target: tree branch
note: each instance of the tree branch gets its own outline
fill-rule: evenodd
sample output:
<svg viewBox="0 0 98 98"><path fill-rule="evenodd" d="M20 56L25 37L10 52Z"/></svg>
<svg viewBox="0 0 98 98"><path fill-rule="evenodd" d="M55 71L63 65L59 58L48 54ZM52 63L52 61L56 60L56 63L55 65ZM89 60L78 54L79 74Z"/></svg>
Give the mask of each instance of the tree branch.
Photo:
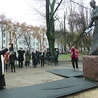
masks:
<svg viewBox="0 0 98 98"><path fill-rule="evenodd" d="M72 2L86 9L89 9L87 7L83 6L78 3L73 1L74 0L70 0L70 2Z"/></svg>

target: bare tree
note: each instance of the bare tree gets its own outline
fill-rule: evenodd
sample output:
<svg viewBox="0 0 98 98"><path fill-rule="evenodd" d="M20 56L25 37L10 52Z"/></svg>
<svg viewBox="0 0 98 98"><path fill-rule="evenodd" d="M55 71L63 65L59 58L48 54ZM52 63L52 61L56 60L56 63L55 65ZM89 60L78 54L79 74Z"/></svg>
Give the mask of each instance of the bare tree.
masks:
<svg viewBox="0 0 98 98"><path fill-rule="evenodd" d="M2 49L3 47L3 36L5 32L8 32L10 35L11 32L10 31L12 27L11 24L11 20L8 19L4 16L6 15L0 15L0 26L2 34Z"/></svg>
<svg viewBox="0 0 98 98"><path fill-rule="evenodd" d="M26 23L22 23L24 24L21 24L21 35L25 36L24 37L24 44L28 46L27 47L30 51L31 49L31 40L30 36L32 36L30 34L31 28L26 25Z"/></svg>
<svg viewBox="0 0 98 98"><path fill-rule="evenodd" d="M48 40L49 44L49 48L52 54L53 54L54 50L55 34L55 23L54 25L55 20L54 19L54 15L58 9L63 0L58 1L56 8L55 5L57 0L51 0L53 1L47 0L46 1L46 23L47 29L46 33Z"/></svg>
<svg viewBox="0 0 98 98"><path fill-rule="evenodd" d="M71 8L68 20L70 29L71 31L69 32L71 32L70 36L72 39L71 43L72 41L71 45L74 44L77 46L75 47L81 46L81 50L84 43L83 39L86 38L84 39L89 39L86 37L89 37L84 34L86 32L84 32L86 28L88 20L88 13L89 9L83 7L83 2L81 2L83 1L79 2L77 6L76 5L75 3L74 5L75 7L73 8L72 6ZM77 7L78 8L78 12L76 9L73 9ZM77 34L72 34L75 33ZM88 42L87 40L86 42ZM73 36L74 35L76 36ZM74 37L76 38L73 38Z"/></svg>

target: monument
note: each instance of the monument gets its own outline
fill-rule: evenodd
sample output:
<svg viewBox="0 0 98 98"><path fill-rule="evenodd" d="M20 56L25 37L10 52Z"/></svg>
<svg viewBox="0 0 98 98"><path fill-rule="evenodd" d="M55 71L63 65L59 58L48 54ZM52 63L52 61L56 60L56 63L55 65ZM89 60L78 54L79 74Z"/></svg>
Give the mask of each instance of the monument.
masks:
<svg viewBox="0 0 98 98"><path fill-rule="evenodd" d="M90 53L92 55L98 55L98 6L96 6L96 2L93 0L90 1L90 6L93 8L91 14L91 18L88 26L86 31L89 30L90 30L90 28L94 25L93 37L92 42Z"/></svg>
<svg viewBox="0 0 98 98"><path fill-rule="evenodd" d="M92 8L91 17L90 22L87 28L86 32L90 30L91 30L91 29L94 24L94 28L92 42L91 46L90 55L84 56L83 59L83 75L86 79L87 78L98 81L98 6L96 6L96 2L93 0L90 1L90 5Z"/></svg>

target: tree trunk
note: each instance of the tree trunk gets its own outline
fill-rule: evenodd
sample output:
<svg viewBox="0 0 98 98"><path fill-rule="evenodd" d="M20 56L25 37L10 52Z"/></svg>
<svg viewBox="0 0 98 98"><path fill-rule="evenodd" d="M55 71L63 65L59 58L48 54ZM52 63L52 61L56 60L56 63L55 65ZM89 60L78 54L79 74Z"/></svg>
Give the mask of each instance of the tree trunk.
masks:
<svg viewBox="0 0 98 98"><path fill-rule="evenodd" d="M54 52L54 48L55 36L55 30L54 21L54 17L53 17L55 13L60 5L62 1L62 0L58 3L58 5L54 11L56 0L53 0L51 4L50 5L50 0L46 0L46 23L47 29L46 34L48 39L49 47L51 54L55 53ZM49 11L49 9L50 9L50 10Z"/></svg>

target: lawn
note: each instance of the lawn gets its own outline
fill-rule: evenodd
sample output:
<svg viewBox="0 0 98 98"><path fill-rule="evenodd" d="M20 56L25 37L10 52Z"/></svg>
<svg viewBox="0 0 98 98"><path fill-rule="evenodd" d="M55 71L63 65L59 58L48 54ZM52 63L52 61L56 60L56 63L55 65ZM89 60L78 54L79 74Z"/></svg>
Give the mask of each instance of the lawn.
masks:
<svg viewBox="0 0 98 98"><path fill-rule="evenodd" d="M70 61L70 54L69 53L67 54L59 54L59 59L69 59ZM83 55L84 54L79 53L79 59L82 59Z"/></svg>

